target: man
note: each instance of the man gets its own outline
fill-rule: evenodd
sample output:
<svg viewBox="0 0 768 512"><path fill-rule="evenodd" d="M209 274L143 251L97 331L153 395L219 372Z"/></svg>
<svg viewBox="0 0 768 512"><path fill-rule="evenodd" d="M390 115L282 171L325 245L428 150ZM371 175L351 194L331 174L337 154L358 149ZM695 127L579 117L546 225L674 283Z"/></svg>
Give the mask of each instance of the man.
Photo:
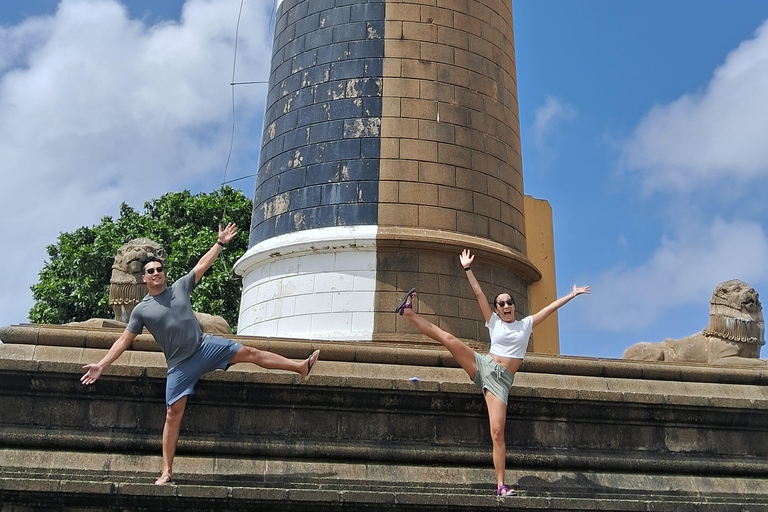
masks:
<svg viewBox="0 0 768 512"><path fill-rule="evenodd" d="M163 433L163 470L155 485L173 483L172 466L179 435L180 424L189 394L194 394L194 386L203 374L218 369L224 370L234 363L249 362L268 369L279 369L292 371L308 377L319 355L319 350L314 351L306 360L297 362L267 351L263 351L223 338L203 334L193 312L190 302L190 294L203 275L211 266L223 248L238 233L235 224L230 223L223 229L219 225L217 241L188 274L174 283L171 287L167 287L165 268L159 259L150 256L143 264L142 277L148 288L148 293L131 313L128 326L100 362L83 366L85 373L80 381L85 385L93 384L107 367L125 351L146 325L165 355L168 368L166 390L167 413Z"/></svg>

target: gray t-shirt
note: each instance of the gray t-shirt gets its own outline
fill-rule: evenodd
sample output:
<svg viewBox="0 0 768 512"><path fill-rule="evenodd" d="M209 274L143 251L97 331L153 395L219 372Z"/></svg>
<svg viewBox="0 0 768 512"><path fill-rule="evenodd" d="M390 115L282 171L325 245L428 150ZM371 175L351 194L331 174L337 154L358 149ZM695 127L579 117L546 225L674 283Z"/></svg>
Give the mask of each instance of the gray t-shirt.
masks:
<svg viewBox="0 0 768 512"><path fill-rule="evenodd" d="M152 334L165 355L169 371L173 368L194 354L202 346L203 334L191 306L190 299L191 292L196 287L194 270L189 273L159 294L154 296L147 294L137 306L133 309L126 329L135 334L140 334L145 326Z"/></svg>

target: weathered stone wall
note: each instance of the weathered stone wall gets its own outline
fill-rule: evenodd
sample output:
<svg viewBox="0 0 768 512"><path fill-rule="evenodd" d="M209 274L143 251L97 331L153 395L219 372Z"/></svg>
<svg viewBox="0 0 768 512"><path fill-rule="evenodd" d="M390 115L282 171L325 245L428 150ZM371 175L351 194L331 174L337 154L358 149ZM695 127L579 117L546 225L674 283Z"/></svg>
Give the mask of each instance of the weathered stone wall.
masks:
<svg viewBox="0 0 768 512"><path fill-rule="evenodd" d="M391 312L401 293L418 283L420 311L464 340L481 345L488 341L483 319L462 276L456 256L467 247L479 256L475 271L491 296L505 291L515 295L519 317L529 313L528 286L542 275L526 257L523 192L516 90L511 5L503 0L375 1L343 0L283 1L278 8L270 84L248 251L234 269L244 282L239 324L240 334L322 339L426 342L410 324L393 319ZM332 252L354 262L353 269L320 266ZM377 272L373 282L357 278L360 267ZM300 308L312 294L320 294L314 308ZM336 279L331 289L323 284Z"/></svg>
<svg viewBox="0 0 768 512"><path fill-rule="evenodd" d="M333 226L375 225L377 220L379 138L381 107L381 82L385 4L380 2L317 0L309 1L283 0L277 9L271 71L250 235L250 246L271 237L295 231Z"/></svg>
<svg viewBox="0 0 768 512"><path fill-rule="evenodd" d="M144 510L161 508L171 510L344 510L365 508L371 510L491 510L501 506L493 496L490 436L482 396L445 350L364 343L318 343L242 338L238 340L294 358L305 357L312 348L322 348L321 358L309 381L285 372L268 371L241 365L205 376L188 402L174 471L178 485L158 488L151 484L159 473L165 364L150 336L142 335L93 387L80 385L81 365L101 358L120 331L61 327L18 326L0 329L0 353L0 503L4 510ZM576 358L531 356L516 375L507 422L507 481L523 494L502 504L513 510L738 510L763 510L768 504L768 399L766 370L644 363Z"/></svg>
<svg viewBox="0 0 768 512"><path fill-rule="evenodd" d="M387 2L384 45L379 222L381 226L415 227L464 233L496 242L525 254L523 188L511 4L504 0L444 0L428 2L413 1Z"/></svg>

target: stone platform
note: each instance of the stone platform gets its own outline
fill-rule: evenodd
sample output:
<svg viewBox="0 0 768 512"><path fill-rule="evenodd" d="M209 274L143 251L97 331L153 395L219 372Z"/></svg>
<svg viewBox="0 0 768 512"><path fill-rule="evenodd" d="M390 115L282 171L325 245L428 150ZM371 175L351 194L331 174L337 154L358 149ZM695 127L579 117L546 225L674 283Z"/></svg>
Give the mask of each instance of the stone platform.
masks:
<svg viewBox="0 0 768 512"><path fill-rule="evenodd" d="M159 473L165 373L164 360L150 336L144 335L90 388L79 384L82 364L99 360L118 334L118 330L24 325L0 328L0 471L0 501L3 511L57 510L480 510L495 508L558 510L768 510L768 371L564 357L531 356L526 360L513 386L507 423L508 483L520 489L521 496L498 501L493 495L490 434L483 400L469 378L440 346L361 343L319 343L237 337L239 341L295 358L305 358L313 348L321 348L321 359L308 381L293 374L240 365L203 377L186 409L175 467L176 485L157 488L152 483Z"/></svg>

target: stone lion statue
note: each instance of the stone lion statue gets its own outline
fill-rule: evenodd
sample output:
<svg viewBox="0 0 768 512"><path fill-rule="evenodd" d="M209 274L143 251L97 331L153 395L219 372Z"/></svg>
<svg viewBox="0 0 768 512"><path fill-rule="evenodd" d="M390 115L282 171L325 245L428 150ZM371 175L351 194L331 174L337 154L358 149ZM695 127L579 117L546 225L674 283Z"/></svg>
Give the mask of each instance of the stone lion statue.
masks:
<svg viewBox="0 0 768 512"><path fill-rule="evenodd" d="M761 304L757 292L745 282L738 280L730 280L718 284L713 293L710 303L709 323L703 331L680 339L667 339L659 343L642 342L631 346L624 351L623 358L629 360L691 362L699 363L762 366L767 365L768 361L759 359L761 346L765 344L764 337L765 327Z"/></svg>
<svg viewBox="0 0 768 512"><path fill-rule="evenodd" d="M109 304L114 313L116 321L127 323L132 310L148 292L146 284L142 280L142 264L150 256L155 256L162 261L163 266L167 266L167 255L162 246L149 239L139 238L130 241L119 248L115 256L110 281Z"/></svg>

